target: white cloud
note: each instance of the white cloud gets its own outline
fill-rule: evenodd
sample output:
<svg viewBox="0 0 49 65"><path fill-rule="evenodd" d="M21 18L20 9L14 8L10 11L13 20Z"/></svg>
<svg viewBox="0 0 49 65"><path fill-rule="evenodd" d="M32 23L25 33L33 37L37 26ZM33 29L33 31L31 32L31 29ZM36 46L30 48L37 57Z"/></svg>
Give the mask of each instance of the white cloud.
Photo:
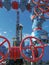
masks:
<svg viewBox="0 0 49 65"><path fill-rule="evenodd" d="M2 33L6 34L8 32L5 31Z"/></svg>

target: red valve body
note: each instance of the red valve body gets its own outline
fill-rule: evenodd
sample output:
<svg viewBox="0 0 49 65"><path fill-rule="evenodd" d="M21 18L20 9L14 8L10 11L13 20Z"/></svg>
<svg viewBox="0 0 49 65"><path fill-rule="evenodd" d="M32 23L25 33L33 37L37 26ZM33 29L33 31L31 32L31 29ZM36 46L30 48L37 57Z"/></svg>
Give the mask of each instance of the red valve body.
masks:
<svg viewBox="0 0 49 65"><path fill-rule="evenodd" d="M16 46L12 47L10 49L10 59L15 59L13 60L20 59L20 47Z"/></svg>

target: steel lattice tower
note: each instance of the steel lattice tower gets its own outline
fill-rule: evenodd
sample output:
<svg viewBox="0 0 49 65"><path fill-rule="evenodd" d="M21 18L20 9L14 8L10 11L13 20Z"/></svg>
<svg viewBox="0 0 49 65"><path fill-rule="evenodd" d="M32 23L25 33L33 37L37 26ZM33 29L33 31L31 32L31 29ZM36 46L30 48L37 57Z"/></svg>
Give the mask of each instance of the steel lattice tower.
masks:
<svg viewBox="0 0 49 65"><path fill-rule="evenodd" d="M16 27L16 44L18 47L22 39L22 29L23 27L21 23L20 25L19 16L19 11L17 11L17 16Z"/></svg>

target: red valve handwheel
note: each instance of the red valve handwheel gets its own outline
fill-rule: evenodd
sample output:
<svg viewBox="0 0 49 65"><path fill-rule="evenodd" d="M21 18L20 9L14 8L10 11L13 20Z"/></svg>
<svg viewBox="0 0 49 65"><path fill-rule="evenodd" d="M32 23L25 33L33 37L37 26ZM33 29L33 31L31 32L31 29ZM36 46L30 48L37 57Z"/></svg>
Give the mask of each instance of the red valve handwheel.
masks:
<svg viewBox="0 0 49 65"><path fill-rule="evenodd" d="M2 56L2 60L1 58L0 63L2 62L5 56L2 52L0 52L0 56Z"/></svg>
<svg viewBox="0 0 49 65"><path fill-rule="evenodd" d="M14 1L13 3L12 1L12 8L14 9L18 9L18 4L19 6L18 2Z"/></svg>
<svg viewBox="0 0 49 65"><path fill-rule="evenodd" d="M5 36L0 36L0 39L3 39L4 41L0 43L0 47L1 46L6 43L8 43L8 50L10 47L10 43L7 38L3 37ZM7 59L8 55L8 51L5 55L1 52L0 51L0 56L3 58L0 59L0 63L6 59Z"/></svg>
<svg viewBox="0 0 49 65"><path fill-rule="evenodd" d="M24 38L21 43L20 46L20 50L22 57L26 60L30 62L36 62L42 59L42 58L44 54L44 44L43 46L42 41L34 37L30 36L29 36L25 38ZM27 49L30 49L32 52L32 58L27 57L22 51ZM42 52L39 57L35 57L35 53L36 49L38 49L41 48L42 50ZM23 47L22 45L25 44L24 41L28 39L30 39L30 46ZM33 41L32 40L32 39L36 39L39 43L40 44L42 45L39 46L35 46ZM26 44L27 44L28 43L26 43Z"/></svg>
<svg viewBox="0 0 49 65"><path fill-rule="evenodd" d="M42 4L39 2L43 1L41 2L46 2L47 5L49 1L47 0L32 0L33 3L37 5Z"/></svg>
<svg viewBox="0 0 49 65"><path fill-rule="evenodd" d="M0 2L0 8L4 7L3 6L2 2Z"/></svg>
<svg viewBox="0 0 49 65"><path fill-rule="evenodd" d="M48 16L49 19L49 6L46 6L46 5L41 5L38 7L41 10L41 13L46 14ZM45 9L41 8L41 6L44 6ZM46 9L46 10L45 10ZM46 18L47 19L47 18Z"/></svg>
<svg viewBox="0 0 49 65"><path fill-rule="evenodd" d="M42 18L49 19L49 7L47 7L47 10L45 10L42 8L41 7L42 5L46 7L44 4L42 4L40 5L35 7L34 10L35 16L39 16L42 12L42 14L46 14L47 16L48 17L40 16ZM38 12L37 10L38 8Z"/></svg>
<svg viewBox="0 0 49 65"><path fill-rule="evenodd" d="M40 12L39 13L40 9L38 7L37 5L34 9L34 12L36 16L40 16L38 15L42 12ZM36 9L38 9L39 10L37 13Z"/></svg>
<svg viewBox="0 0 49 65"><path fill-rule="evenodd" d="M46 4L42 4L38 6L39 9L44 13L45 13L49 12L49 6L45 5ZM44 8L41 7L44 6Z"/></svg>
<svg viewBox="0 0 49 65"><path fill-rule="evenodd" d="M37 1L33 0L31 1L35 4L40 4L40 0L35 0Z"/></svg>
<svg viewBox="0 0 49 65"><path fill-rule="evenodd" d="M49 15L49 7L48 3L49 5L49 0L32 0L33 3L37 5L36 7L35 5L34 12L36 16L39 16L42 12L43 14L47 14L48 17ZM45 19L49 19L49 16L48 18L44 17ZM37 10L38 10L38 11L37 12Z"/></svg>
<svg viewBox="0 0 49 65"><path fill-rule="evenodd" d="M31 8L29 7L31 7L29 3L28 3L26 7L29 12Z"/></svg>
<svg viewBox="0 0 49 65"><path fill-rule="evenodd" d="M48 8L47 6L48 10L46 10L46 13L48 17L49 15L49 5Z"/></svg>

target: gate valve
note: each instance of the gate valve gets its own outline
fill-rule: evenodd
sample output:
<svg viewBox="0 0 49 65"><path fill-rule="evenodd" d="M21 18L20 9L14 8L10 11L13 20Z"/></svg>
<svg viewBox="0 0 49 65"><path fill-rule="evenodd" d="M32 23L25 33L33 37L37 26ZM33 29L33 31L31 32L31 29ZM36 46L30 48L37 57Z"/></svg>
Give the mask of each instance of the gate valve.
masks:
<svg viewBox="0 0 49 65"><path fill-rule="evenodd" d="M37 38L31 36L29 36L23 39L20 45L20 51L22 56L26 60L30 62L36 62L42 59L43 56L44 55L44 48L46 45L44 46L44 45L41 40L37 39ZM31 52L33 52L31 53L32 58L29 57L24 54L24 52L22 52L24 50L26 51L27 49L30 49ZM29 43L30 45L25 47L23 47L23 44L25 44L25 41L28 39L29 39L30 41ZM41 53L40 56L38 56L36 57L36 54L38 54L38 50L39 48L41 49ZM34 45L33 39L35 39L38 42L39 45ZM40 45L40 46L39 46ZM36 53L35 53L36 52Z"/></svg>
<svg viewBox="0 0 49 65"><path fill-rule="evenodd" d="M10 45L10 41L9 43L8 39L3 36L0 36L0 39L4 40L2 41L4 42L0 42L0 48L3 44L8 43L8 49L9 51ZM3 58L0 59L0 63L6 59L7 59L8 55L8 51L7 52L6 54L2 54L4 53L0 51L0 56Z"/></svg>
<svg viewBox="0 0 49 65"><path fill-rule="evenodd" d="M10 59L14 59L15 62L17 60L15 59L20 59L20 47L18 46L15 46L11 47L9 52L10 54Z"/></svg>

